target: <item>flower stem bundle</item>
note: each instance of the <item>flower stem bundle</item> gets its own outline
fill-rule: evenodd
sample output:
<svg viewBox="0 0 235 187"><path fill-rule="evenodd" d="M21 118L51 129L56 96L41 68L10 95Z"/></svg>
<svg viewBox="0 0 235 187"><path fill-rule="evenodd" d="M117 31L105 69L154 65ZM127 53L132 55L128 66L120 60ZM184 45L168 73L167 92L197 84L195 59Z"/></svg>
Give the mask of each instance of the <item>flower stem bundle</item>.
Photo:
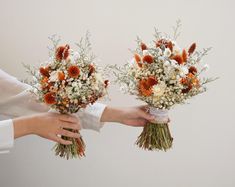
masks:
<svg viewBox="0 0 235 187"><path fill-rule="evenodd" d="M147 150L161 150L166 151L171 148L173 143L173 139L170 132L168 125L168 123L156 123L148 122L144 127L136 142L137 145L141 148Z"/></svg>
<svg viewBox="0 0 235 187"><path fill-rule="evenodd" d="M67 159L74 158L80 158L85 156L85 144L81 135L80 138L69 138L65 136L60 137L65 140L73 141L71 145L65 145L57 143L54 147L55 153L56 155ZM78 131L76 132L79 134L81 134Z"/></svg>

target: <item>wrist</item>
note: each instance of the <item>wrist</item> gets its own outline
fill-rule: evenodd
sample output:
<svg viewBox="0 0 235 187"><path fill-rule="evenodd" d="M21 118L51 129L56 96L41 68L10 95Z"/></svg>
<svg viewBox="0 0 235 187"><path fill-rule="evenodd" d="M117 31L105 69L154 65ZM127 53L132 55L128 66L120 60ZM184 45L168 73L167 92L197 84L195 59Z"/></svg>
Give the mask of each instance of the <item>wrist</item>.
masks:
<svg viewBox="0 0 235 187"><path fill-rule="evenodd" d="M37 134L38 132L38 123L37 122L38 120L36 116L32 116L27 120L27 124L26 127L27 125L26 129L27 127L27 132L30 134Z"/></svg>
<svg viewBox="0 0 235 187"><path fill-rule="evenodd" d="M34 134L34 124L31 122L33 122L31 118L30 118L22 117L24 118L19 118L13 119L14 133L14 138L16 138L24 136L31 134Z"/></svg>
<svg viewBox="0 0 235 187"><path fill-rule="evenodd" d="M107 106L104 110L104 111L101 117L101 122L115 122L119 123L121 121L122 111L122 110L118 108L112 107Z"/></svg>

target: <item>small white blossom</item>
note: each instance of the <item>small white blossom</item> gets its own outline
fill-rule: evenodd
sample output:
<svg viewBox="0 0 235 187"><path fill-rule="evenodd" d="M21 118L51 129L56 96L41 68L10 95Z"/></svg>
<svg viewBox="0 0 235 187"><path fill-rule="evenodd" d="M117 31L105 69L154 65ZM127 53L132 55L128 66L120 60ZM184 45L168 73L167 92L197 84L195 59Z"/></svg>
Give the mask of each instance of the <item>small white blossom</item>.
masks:
<svg viewBox="0 0 235 187"><path fill-rule="evenodd" d="M202 69L203 71L207 71L209 69L209 65L207 64L205 64Z"/></svg>
<svg viewBox="0 0 235 187"><path fill-rule="evenodd" d="M171 50L168 48L167 47L164 51L164 56L166 57L170 57L171 55Z"/></svg>
<svg viewBox="0 0 235 187"><path fill-rule="evenodd" d="M159 47L157 47L156 50L157 56L161 56L163 53L161 48Z"/></svg>
<svg viewBox="0 0 235 187"><path fill-rule="evenodd" d="M149 51L147 50L143 50L143 55L145 56L146 55L150 55Z"/></svg>
<svg viewBox="0 0 235 187"><path fill-rule="evenodd" d="M158 84L153 86L153 92L154 96L162 96L164 94L166 86L164 82L160 82L162 83L158 83Z"/></svg>
<svg viewBox="0 0 235 187"><path fill-rule="evenodd" d="M49 80L49 82L56 82L58 79L58 71L54 71L52 72L51 72Z"/></svg>
<svg viewBox="0 0 235 187"><path fill-rule="evenodd" d="M179 73L180 76L183 77L187 74L189 73L187 72L189 72L187 67L181 65L181 66L178 67Z"/></svg>

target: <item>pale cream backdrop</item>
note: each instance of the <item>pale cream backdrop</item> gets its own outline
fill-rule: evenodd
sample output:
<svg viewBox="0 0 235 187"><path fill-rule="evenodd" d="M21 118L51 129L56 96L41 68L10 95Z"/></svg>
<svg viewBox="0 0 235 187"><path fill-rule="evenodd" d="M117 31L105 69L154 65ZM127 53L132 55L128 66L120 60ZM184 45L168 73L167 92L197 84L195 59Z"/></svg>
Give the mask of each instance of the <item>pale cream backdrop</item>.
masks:
<svg viewBox="0 0 235 187"><path fill-rule="evenodd" d="M147 41L152 39L153 28L156 27L165 32L171 32L171 27L179 17L183 24L182 34L178 41L181 46L188 46L195 40L200 48L212 46L213 49L208 57L204 58L204 62L209 63L211 67L208 75L221 77L217 82L210 84L208 92L192 100L190 105L179 106L170 112L171 122L170 128L174 137L174 148L166 153L162 152L148 152L140 150L133 144L142 128L133 128L111 123L104 126L100 133L87 130L82 131L87 146L86 157L81 160L65 160L55 157L51 150L53 143L34 136L27 137L17 140L10 154L0 155L0 187L73 187L77 186L88 187L124 187L158 187L235 187L235 150L234 95L235 89L233 76L235 67L234 57L235 31L234 21L235 13L235 2L231 0L180 0L176 1L162 0L147 0L143 1L119 0L88 0L84 1L78 0L36 0L0 0L0 68L21 79L28 77L21 63L35 65L47 59L48 55L47 47L50 43L47 37L55 33L63 37L62 44L68 43L72 44L77 41L89 30L92 35L91 39L94 51L100 59L100 64L123 64L132 56L127 48L134 48L136 35L140 36ZM124 95L120 93L117 86L111 86L110 91L111 101L107 104L115 106L134 106L140 104L133 97Z"/></svg>

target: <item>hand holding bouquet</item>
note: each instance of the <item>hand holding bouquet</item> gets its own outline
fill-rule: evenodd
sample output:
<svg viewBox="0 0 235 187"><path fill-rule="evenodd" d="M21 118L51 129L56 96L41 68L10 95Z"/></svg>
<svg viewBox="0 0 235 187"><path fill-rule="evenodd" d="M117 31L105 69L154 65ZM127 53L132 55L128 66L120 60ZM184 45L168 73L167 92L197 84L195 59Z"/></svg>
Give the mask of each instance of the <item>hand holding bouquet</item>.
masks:
<svg viewBox="0 0 235 187"><path fill-rule="evenodd" d="M173 40L170 36L164 36L160 32L156 31L153 42L147 45L138 38L137 41L137 49L133 53L134 58L122 67L115 66L111 66L116 77L116 81L121 85L121 89L126 93L137 96L137 98L145 102L149 105L149 112L157 118L147 124L138 138L136 143L141 148L149 150L166 150L172 147L173 138L172 137L168 126L169 120L167 111L177 104L183 104L190 98L206 91L205 84L213 80L213 79L201 77L201 73L207 69L207 65L201 66L201 59L206 55L209 50L209 48L202 51L196 51L196 44L194 43L187 49L181 49L175 41L178 35L178 31L181 23L177 21L177 25L174 30L174 36Z"/></svg>
<svg viewBox="0 0 235 187"><path fill-rule="evenodd" d="M42 64L38 71L28 67L34 79L32 92L37 96L38 101L49 105L51 109L55 110L63 114L70 114L75 113L98 100L106 94L108 81L103 79L100 68L95 63L95 58L93 54L91 54L91 46L88 33L87 33L86 37L77 44L78 48L78 52L72 50L69 45L61 46L57 46L60 40L53 37L51 39L53 43L53 47L51 50L49 61ZM56 144L55 149L56 155L69 159L70 158L85 156L85 145L82 137L78 138L69 138L63 135L61 139L72 141L71 145ZM77 130L76 133L80 134ZM71 131L75 131L71 129Z"/></svg>

